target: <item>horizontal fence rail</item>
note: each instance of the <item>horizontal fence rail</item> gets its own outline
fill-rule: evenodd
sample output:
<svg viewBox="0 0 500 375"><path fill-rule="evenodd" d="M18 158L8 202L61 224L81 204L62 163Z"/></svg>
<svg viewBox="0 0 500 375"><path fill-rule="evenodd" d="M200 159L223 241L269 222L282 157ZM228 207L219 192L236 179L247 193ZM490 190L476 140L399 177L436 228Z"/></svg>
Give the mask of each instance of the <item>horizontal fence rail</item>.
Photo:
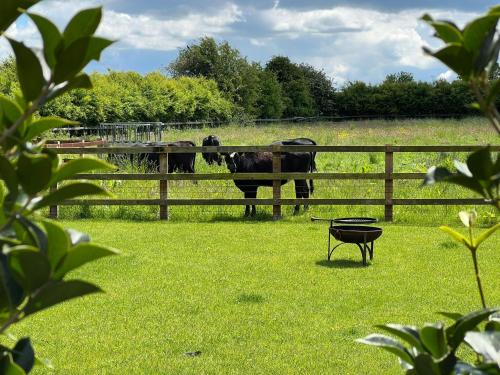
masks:
<svg viewBox="0 0 500 375"><path fill-rule="evenodd" d="M288 146L277 145L275 146L207 146L185 147L163 146L156 146L132 147L128 146L98 147L79 147L59 149L52 150L59 154L131 154L154 153L203 153L218 152L222 153L241 152L343 152L348 152L352 153L363 152L473 152L485 147L486 145L481 146L475 145L456 146L452 145L448 146L395 146L391 145L381 146L313 146L306 145L302 146ZM491 151L500 151L500 145L489 145Z"/></svg>
<svg viewBox="0 0 500 375"><path fill-rule="evenodd" d="M422 180L426 173L394 173L394 153L415 152L429 153L434 152L471 152L486 147L478 145L411 146L388 145L364 146L289 146L273 145L271 146L250 146L164 147L155 146L139 147L122 146L106 147L85 147L55 148L51 151L60 154L84 154L105 155L159 153L159 173L96 173L75 175L74 179L98 180L108 181L115 180L148 180L159 181L159 199L84 199L63 201L60 205L107 206L128 205L126 206L151 205L160 206L160 219L168 219L168 206L268 205L273 206L273 217L277 219L281 217L281 205L383 205L385 221L393 221L393 206L440 205L483 205L488 203L479 198L457 199L416 199L408 198L400 199L394 198L394 180ZM216 152L222 153L243 152L268 152L273 154L273 173L168 173L168 155L183 153L213 153ZM385 171L378 173L311 173L281 172L281 155L288 152L345 153L354 153L379 152L385 155ZM293 180L293 179L316 180L384 180L384 197L379 199L351 199L311 198L285 199L281 198L281 180ZM264 180L273 180L273 198L265 199L216 199L212 198L196 199L169 199L169 181L184 181ZM57 206L50 207L50 217L57 217ZM500 152L500 145L489 145L491 151Z"/></svg>

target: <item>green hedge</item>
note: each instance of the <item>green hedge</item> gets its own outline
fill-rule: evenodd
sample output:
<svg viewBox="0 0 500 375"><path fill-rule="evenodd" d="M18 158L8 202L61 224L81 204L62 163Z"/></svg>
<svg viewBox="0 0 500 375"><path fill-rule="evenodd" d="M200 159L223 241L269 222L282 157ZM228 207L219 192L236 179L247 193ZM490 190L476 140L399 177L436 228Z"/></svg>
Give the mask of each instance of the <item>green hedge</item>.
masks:
<svg viewBox="0 0 500 375"><path fill-rule="evenodd" d="M134 72L117 72L111 71L106 74L95 73L90 76L94 85L94 90L76 90L46 105L39 113L43 116L55 115L77 121L87 125L93 125L102 122L151 121L159 121L164 122L205 120L224 121L230 119L234 110L233 104L222 96L215 82L201 77L193 78L183 77L171 79L158 72L151 73L144 76Z"/></svg>

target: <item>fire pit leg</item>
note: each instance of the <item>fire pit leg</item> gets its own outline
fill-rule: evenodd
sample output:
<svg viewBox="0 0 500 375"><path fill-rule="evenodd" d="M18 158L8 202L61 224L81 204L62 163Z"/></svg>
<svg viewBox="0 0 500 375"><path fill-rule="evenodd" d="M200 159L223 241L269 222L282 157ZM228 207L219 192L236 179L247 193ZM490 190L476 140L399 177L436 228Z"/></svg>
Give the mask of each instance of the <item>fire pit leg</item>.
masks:
<svg viewBox="0 0 500 375"><path fill-rule="evenodd" d="M365 267L366 265L366 245L364 244L356 243L358 246L361 252L362 258L362 263Z"/></svg>
<svg viewBox="0 0 500 375"><path fill-rule="evenodd" d="M370 259L371 260L373 260L374 246L374 242L372 241L370 246L368 248Z"/></svg>
<svg viewBox="0 0 500 375"><path fill-rule="evenodd" d="M330 246L331 248L331 235L329 231L328 236L328 261L330 261L331 255Z"/></svg>
<svg viewBox="0 0 500 375"><path fill-rule="evenodd" d="M328 258L329 262L331 260L331 256L336 248L340 246L346 244L342 242L338 244L331 249L331 250L329 249L328 254Z"/></svg>

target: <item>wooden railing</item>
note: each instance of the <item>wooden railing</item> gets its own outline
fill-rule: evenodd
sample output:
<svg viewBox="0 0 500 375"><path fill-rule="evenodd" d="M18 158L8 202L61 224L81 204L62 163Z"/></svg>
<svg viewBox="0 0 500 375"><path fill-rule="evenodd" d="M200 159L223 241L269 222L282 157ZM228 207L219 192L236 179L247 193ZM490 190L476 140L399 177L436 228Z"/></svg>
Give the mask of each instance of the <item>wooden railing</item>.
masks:
<svg viewBox="0 0 500 375"><path fill-rule="evenodd" d="M485 146L397 146L391 145L377 146L268 146L172 147L106 147L53 149L54 152L61 154L129 154L160 153L160 173L109 173L79 174L74 178L93 180L159 180L159 199L101 199L67 200L61 205L158 205L160 209L160 219L164 220L168 219L168 206L180 205L273 205L273 216L276 220L281 217L281 206L302 204L315 205L383 205L385 221L393 221L393 206L398 205L481 205L487 203L481 198L457 199L394 199L394 180L423 180L425 173L394 173L394 153L414 152L472 152ZM168 174L168 155L176 153L230 152L260 152L258 151L273 152L273 173L248 173ZM379 152L385 154L385 171L381 173L282 173L280 159L282 152L314 152L321 153L332 153L347 152L352 153ZM169 199L169 182L179 180L273 180L273 199ZM367 198L345 199L317 198L285 199L281 198L281 179L346 180L384 180L384 198L376 199ZM50 207L51 217L57 217L57 207ZM489 146L492 151L500 151L500 145Z"/></svg>

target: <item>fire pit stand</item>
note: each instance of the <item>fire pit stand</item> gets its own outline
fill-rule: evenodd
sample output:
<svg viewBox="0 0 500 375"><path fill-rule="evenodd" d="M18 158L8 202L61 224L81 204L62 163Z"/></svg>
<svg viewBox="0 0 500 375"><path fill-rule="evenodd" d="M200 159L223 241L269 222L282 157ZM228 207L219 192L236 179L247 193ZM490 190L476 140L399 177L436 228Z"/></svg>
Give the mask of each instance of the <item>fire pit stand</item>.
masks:
<svg viewBox="0 0 500 375"><path fill-rule="evenodd" d="M377 220L373 218L350 218L328 219L312 218L312 221L329 221L330 225L328 235L328 260L330 260L332 254L335 249L344 244L356 244L361 251L363 265L366 265L367 251L371 261L373 259L374 247L374 241L381 236L382 232L381 228L363 225L358 224L371 224L376 222ZM331 239L332 235L340 243L332 247ZM335 224L344 224L342 225L333 225Z"/></svg>

